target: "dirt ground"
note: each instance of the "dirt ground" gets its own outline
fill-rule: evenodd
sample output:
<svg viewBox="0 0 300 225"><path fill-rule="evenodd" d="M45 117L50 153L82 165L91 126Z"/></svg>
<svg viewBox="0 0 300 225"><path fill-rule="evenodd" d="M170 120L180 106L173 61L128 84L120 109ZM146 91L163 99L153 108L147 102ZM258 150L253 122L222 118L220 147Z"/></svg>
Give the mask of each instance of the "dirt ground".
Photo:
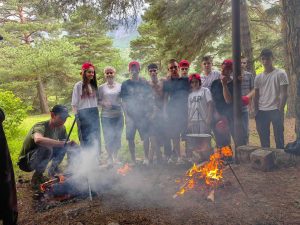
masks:
<svg viewBox="0 0 300 225"><path fill-rule="evenodd" d="M88 198L82 199L75 199L55 204L53 208L41 208L38 201L32 199L33 193L28 183L18 184L19 225L66 224L83 225L96 224L123 225L127 224L146 225L181 224L212 224L216 225L237 224L271 225L275 224L294 225L300 224L300 165L292 165L288 167L278 168L271 172L263 172L252 169L249 164L232 165L248 196L245 196L229 168L225 168L223 186L215 190L215 202L207 200L208 191L204 188L203 190L192 190L177 198L172 197L181 186L174 181L178 178L182 178L187 168L181 166L137 167L125 176L116 175L113 182L97 191L98 195L91 202ZM290 131L293 124L293 120L287 120L286 125L289 131L285 132L286 142L294 140L294 132ZM259 144L257 137L253 136L255 126L252 121L250 127L251 137L250 144ZM116 173L115 167L109 173ZM98 175L100 180L102 175Z"/></svg>

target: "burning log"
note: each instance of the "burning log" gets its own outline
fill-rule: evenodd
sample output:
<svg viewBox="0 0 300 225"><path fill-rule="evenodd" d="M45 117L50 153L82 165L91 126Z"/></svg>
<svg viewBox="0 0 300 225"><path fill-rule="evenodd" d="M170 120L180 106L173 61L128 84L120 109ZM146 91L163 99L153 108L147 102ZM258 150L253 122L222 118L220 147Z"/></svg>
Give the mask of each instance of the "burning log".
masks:
<svg viewBox="0 0 300 225"><path fill-rule="evenodd" d="M212 201L213 202L214 202L215 196L215 190L213 189L209 194L207 197L207 199Z"/></svg>
<svg viewBox="0 0 300 225"><path fill-rule="evenodd" d="M72 174L66 174L62 175L58 175L54 176L54 178L46 182L41 184L40 187L41 192L45 192L49 190L53 187L54 184L59 183L63 183L66 179L68 177L72 176Z"/></svg>
<svg viewBox="0 0 300 225"><path fill-rule="evenodd" d="M230 146L224 146L226 147L219 148L215 153L210 156L210 160L199 165L194 164L193 167L186 172L186 181L180 188L180 190L172 197L175 198L183 194L187 191L195 188L196 184L204 183L200 181L204 181L206 186L213 187L217 185L222 180L223 176L223 172L224 168L226 165L225 161L232 158L233 154L232 150Z"/></svg>

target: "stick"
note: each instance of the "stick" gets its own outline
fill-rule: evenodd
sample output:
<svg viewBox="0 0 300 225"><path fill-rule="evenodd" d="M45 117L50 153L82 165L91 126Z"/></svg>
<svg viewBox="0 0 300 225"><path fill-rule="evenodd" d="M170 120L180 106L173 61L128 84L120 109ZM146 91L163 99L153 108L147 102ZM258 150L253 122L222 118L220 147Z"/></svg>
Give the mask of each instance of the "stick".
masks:
<svg viewBox="0 0 300 225"><path fill-rule="evenodd" d="M75 117L69 132L66 141L65 139L64 147L66 147L67 143L68 142L72 131L74 127L76 121L76 117Z"/></svg>
<svg viewBox="0 0 300 225"><path fill-rule="evenodd" d="M240 186L240 187L242 191L249 200L249 197L245 191L242 185L237 176L232 168L230 164L228 164L228 165L230 169L237 181Z"/></svg>
<svg viewBox="0 0 300 225"><path fill-rule="evenodd" d="M87 184L88 186L89 198L91 202L93 200L92 195L91 187L89 181L87 177Z"/></svg>

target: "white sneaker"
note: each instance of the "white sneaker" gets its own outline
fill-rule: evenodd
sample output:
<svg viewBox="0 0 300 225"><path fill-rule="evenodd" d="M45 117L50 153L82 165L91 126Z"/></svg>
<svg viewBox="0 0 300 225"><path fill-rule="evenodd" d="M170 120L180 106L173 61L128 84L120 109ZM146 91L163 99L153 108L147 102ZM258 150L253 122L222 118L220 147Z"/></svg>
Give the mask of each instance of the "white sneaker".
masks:
<svg viewBox="0 0 300 225"><path fill-rule="evenodd" d="M148 166L149 164L149 160L148 159L144 159L143 164L144 165Z"/></svg>
<svg viewBox="0 0 300 225"><path fill-rule="evenodd" d="M185 163L182 159L181 157L178 157L176 164L184 164Z"/></svg>
<svg viewBox="0 0 300 225"><path fill-rule="evenodd" d="M113 159L112 158L108 158L107 163L109 166L112 165L113 165Z"/></svg>
<svg viewBox="0 0 300 225"><path fill-rule="evenodd" d="M170 157L167 162L169 164L174 164L176 162Z"/></svg>

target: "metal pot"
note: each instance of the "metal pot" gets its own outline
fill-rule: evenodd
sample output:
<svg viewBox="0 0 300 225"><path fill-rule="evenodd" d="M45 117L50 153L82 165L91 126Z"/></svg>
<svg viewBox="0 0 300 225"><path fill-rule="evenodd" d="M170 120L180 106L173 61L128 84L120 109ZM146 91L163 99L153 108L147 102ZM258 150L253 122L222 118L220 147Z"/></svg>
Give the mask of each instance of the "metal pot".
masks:
<svg viewBox="0 0 300 225"><path fill-rule="evenodd" d="M213 153L213 150L211 146L211 140L212 136L209 134L187 134L186 137L186 148L187 152L193 153L200 156L203 160L205 160L209 159L210 154Z"/></svg>

